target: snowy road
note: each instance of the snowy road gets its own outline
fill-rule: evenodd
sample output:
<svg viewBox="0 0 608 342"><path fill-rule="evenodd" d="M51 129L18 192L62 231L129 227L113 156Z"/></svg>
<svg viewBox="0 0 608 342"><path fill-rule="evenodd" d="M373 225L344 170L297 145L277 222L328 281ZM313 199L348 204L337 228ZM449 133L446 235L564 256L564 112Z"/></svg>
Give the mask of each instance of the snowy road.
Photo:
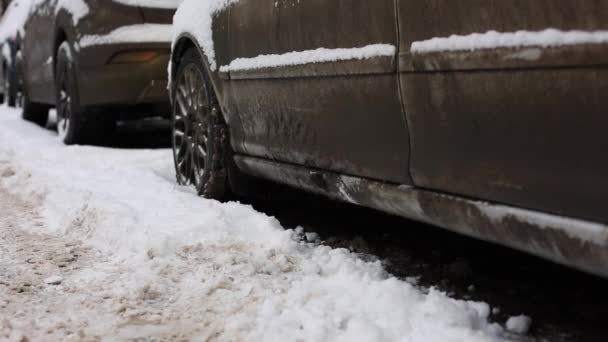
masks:
<svg viewBox="0 0 608 342"><path fill-rule="evenodd" d="M469 341L521 340L522 336L507 332L505 321L491 322L492 304L454 299L437 290L417 286L390 276L381 263L341 249L318 244L313 235L286 229L275 219L239 203L219 203L198 198L188 189L175 185L170 150L126 149L61 145L54 133L20 120L18 112L2 107L0 111L0 285L0 340L7 338L18 340L25 336L33 340L128 340L151 337L161 340L282 341ZM523 323L512 319L511 328L517 330Z"/></svg>

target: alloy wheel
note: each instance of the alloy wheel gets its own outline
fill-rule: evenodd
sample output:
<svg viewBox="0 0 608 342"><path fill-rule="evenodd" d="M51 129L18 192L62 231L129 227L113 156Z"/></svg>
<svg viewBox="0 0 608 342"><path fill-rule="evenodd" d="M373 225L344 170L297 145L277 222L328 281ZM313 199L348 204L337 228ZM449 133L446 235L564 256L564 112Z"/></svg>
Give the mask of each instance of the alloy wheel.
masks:
<svg viewBox="0 0 608 342"><path fill-rule="evenodd" d="M195 64L189 64L184 69L177 80L173 121L173 146L178 182L182 185L194 185L198 190L201 186L201 182L205 169L205 165L208 153L207 145L209 140L210 108L202 73Z"/></svg>

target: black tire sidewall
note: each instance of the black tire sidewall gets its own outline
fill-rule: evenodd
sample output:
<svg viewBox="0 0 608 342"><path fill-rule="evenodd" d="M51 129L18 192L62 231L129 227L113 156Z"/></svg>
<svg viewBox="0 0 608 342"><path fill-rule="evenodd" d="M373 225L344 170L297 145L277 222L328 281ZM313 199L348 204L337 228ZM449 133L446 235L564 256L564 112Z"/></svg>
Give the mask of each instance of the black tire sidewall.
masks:
<svg viewBox="0 0 608 342"><path fill-rule="evenodd" d="M5 71L5 76L7 80L6 85L7 86L5 90L7 97L6 96L7 103L9 107L16 107L17 87L17 75L18 71L17 66L17 61L14 61L12 71L10 67ZM17 58L17 56L14 57Z"/></svg>

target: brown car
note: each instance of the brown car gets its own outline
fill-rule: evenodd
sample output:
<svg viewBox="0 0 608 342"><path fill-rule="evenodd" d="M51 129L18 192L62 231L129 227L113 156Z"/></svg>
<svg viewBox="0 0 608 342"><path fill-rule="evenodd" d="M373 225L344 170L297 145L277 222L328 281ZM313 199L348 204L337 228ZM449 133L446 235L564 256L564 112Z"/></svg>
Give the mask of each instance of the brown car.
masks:
<svg viewBox="0 0 608 342"><path fill-rule="evenodd" d="M608 160L605 155L608 144L608 59L608 1L505 0L334 0L266 0L210 1L210 5L188 0L177 11L174 24L179 32L172 54L173 137L175 162L179 183L195 185L201 195L217 199L250 183L241 181L245 175L258 177L447 228L468 235L516 248L599 275L608 277Z"/></svg>
<svg viewBox="0 0 608 342"><path fill-rule="evenodd" d="M62 140L68 144L99 141L118 118L136 118L144 116L169 115L169 99L167 93L167 65L169 61L172 17L181 0L35 0L26 27L26 32L22 47L22 58L19 62L23 80L23 118L40 123L46 122L49 106L57 106L58 131Z"/></svg>

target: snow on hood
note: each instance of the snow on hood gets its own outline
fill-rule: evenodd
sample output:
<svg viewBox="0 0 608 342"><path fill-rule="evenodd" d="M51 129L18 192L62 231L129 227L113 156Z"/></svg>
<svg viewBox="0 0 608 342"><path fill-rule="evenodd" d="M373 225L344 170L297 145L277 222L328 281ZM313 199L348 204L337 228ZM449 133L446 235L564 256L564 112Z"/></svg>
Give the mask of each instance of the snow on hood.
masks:
<svg viewBox="0 0 608 342"><path fill-rule="evenodd" d="M115 2L127 5L145 7L152 8L175 9L180 5L183 0L112 0Z"/></svg>
<svg viewBox="0 0 608 342"><path fill-rule="evenodd" d="M201 47L209 63L211 71L217 70L217 66L215 58L215 54L212 27L214 16L231 5L240 0L185 0L179 7L174 17L173 26L174 33L173 36L173 45L175 45L177 39L182 33L187 33L193 36Z"/></svg>
<svg viewBox="0 0 608 342"><path fill-rule="evenodd" d="M30 9L33 0L13 0L8 7L2 18L0 25L0 43L10 38L15 38L18 33L23 34L24 26L29 14Z"/></svg>
<svg viewBox="0 0 608 342"><path fill-rule="evenodd" d="M73 281L88 282L92 285L110 283L115 292L136 293L143 287L151 286L171 298L163 311L182 318L186 307L189 311L184 319L209 319L211 326L200 324L202 330L218 327L216 338L221 340L270 341L417 341L432 342L504 340L506 332L497 324L489 322L490 306L485 303L456 300L435 289L421 289L411 283L389 276L379 261L366 261L345 249L335 249L303 240L301 231L285 230L276 219L239 203L222 203L197 197L191 189L176 185L171 150L126 150L85 146L63 146L54 133L21 120L19 111L1 107L0 112L0 173L7 167L13 169L12 176L0 178L0 183L5 189L40 203L43 225L22 228L49 234L56 234L79 240L94 248L111 262L121 265L128 272L107 274L103 265Z"/></svg>

